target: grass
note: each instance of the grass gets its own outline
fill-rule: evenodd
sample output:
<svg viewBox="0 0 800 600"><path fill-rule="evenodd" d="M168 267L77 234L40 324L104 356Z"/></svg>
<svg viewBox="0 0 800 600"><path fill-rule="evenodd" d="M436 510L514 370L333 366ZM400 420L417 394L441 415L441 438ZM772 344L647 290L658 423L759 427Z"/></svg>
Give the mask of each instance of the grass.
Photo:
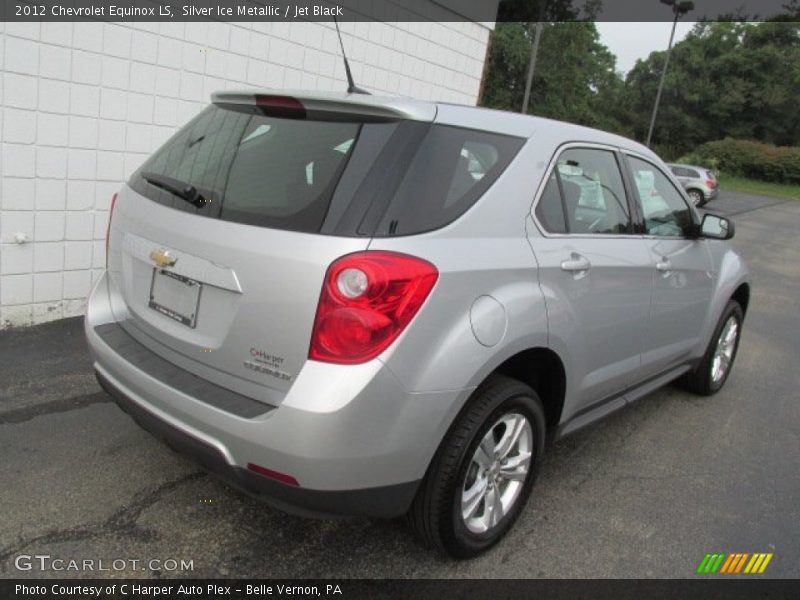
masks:
<svg viewBox="0 0 800 600"><path fill-rule="evenodd" d="M784 184L748 179L743 177L726 174L721 174L719 177L719 183L721 191L731 191L749 193L759 195L770 196L800 200L800 184Z"/></svg>

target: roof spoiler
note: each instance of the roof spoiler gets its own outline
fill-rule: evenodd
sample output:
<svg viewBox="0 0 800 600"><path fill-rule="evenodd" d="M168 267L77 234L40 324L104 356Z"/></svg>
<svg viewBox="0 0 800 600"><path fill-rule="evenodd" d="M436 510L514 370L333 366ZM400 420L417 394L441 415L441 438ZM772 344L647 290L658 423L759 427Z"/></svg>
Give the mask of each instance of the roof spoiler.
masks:
<svg viewBox="0 0 800 600"><path fill-rule="evenodd" d="M264 114L278 117L317 120L332 120L384 122L402 120L411 120L429 122L434 120L437 110L435 104L400 98L383 98L358 94L327 94L319 92L304 92L269 90L262 91L225 91L212 94L211 99L214 104L252 106L259 107Z"/></svg>

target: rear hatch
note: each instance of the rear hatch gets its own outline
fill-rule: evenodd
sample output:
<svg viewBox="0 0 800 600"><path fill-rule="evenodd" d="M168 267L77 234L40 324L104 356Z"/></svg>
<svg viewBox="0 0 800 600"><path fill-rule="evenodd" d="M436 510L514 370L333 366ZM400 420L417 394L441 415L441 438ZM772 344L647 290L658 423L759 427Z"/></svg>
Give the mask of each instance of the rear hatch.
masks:
<svg viewBox="0 0 800 600"><path fill-rule="evenodd" d="M308 357L314 321L326 270L338 257L367 249L373 237L417 234L447 225L471 207L504 171L524 141L518 138L434 123L436 105L355 95L308 97L227 93L216 95L212 103L143 164L120 193L113 212L109 237L108 268L114 317L129 334L170 362L218 385L272 405L279 405Z"/></svg>
<svg viewBox="0 0 800 600"><path fill-rule="evenodd" d="M429 115L411 115L395 109L315 99L305 103L286 97L233 94L220 96L143 164L121 191L112 216L108 268L115 302L115 316L127 331L153 351L177 365L219 385L271 404L279 404L306 360L320 289L327 267L339 256L366 249L371 237L356 232L359 209L351 204L390 139L397 141L398 124L433 117L436 107L429 105Z"/></svg>

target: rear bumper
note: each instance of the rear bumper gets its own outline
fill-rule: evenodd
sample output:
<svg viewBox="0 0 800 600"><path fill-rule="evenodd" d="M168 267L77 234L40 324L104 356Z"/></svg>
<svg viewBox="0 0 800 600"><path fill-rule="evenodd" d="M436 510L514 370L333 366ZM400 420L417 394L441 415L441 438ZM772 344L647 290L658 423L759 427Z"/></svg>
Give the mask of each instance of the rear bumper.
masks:
<svg viewBox="0 0 800 600"><path fill-rule="evenodd" d="M267 503L287 512L304 516L322 517L352 515L386 518L402 515L407 511L419 485L419 481L383 487L346 491L329 491L311 490L293 486L270 479L238 466L230 465L218 450L162 420L142 407L111 383L105 376L96 371L97 379L102 388L114 399L118 406L127 413L144 429L179 453L192 460L206 470L218 476L231 486L262 499Z"/></svg>
<svg viewBox="0 0 800 600"><path fill-rule="evenodd" d="M356 515L374 517L394 517L405 513L438 445L471 390L451 390L432 392L407 392L389 370L376 360L363 365L341 366L308 361L281 402L251 411L243 400L197 389L211 384L203 379L203 368L194 369L191 378L169 370L160 349L142 339L134 355L102 332L117 321L112 308L124 305L104 273L89 298L85 329L96 372L104 388L144 427L224 479L288 511L308 515ZM293 477L299 484L295 487L248 470L250 463Z"/></svg>

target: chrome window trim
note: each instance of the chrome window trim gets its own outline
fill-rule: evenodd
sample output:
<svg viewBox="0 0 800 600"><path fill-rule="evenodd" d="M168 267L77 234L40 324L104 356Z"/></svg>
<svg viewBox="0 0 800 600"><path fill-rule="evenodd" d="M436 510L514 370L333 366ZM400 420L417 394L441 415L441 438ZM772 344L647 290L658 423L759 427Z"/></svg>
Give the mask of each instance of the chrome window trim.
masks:
<svg viewBox="0 0 800 600"><path fill-rule="evenodd" d="M604 150L613 153L616 162L618 153L627 151L621 147L594 142L566 142L557 147L539 184L530 211L530 215L540 234L545 238L562 239L621 239L642 238L640 233L620 234L553 233L546 230L536 216L536 210L548 181L556 166L559 158L565 151L576 148ZM624 183L624 175L622 171L622 165L617 165ZM629 214L629 218L633 224L633 216ZM626 197L629 207L631 199Z"/></svg>

